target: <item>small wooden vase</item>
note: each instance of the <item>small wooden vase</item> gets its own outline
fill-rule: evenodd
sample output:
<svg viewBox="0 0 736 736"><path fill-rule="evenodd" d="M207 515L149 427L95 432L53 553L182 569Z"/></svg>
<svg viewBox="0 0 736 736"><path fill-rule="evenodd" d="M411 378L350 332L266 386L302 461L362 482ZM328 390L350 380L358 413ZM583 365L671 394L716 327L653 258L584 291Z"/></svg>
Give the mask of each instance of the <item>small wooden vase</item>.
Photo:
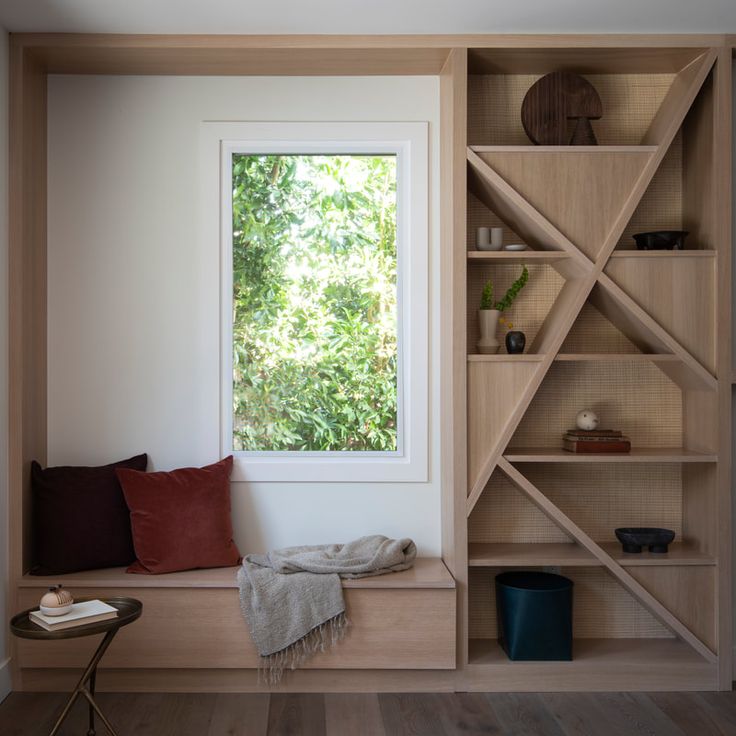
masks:
<svg viewBox="0 0 736 736"><path fill-rule="evenodd" d="M45 593L40 602L40 609L41 613L47 616L60 616L70 612L72 608L74 601L73 597L69 591L63 589L61 585L51 587L47 593Z"/></svg>

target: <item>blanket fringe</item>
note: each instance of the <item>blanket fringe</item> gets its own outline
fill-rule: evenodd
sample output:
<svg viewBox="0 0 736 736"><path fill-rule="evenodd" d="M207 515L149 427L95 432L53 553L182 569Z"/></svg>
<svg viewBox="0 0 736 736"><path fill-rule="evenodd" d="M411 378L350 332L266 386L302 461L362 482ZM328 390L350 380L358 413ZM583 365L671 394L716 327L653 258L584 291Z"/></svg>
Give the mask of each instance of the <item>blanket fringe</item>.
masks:
<svg viewBox="0 0 736 736"><path fill-rule="evenodd" d="M282 650L266 656L260 657L258 672L258 683L264 682L269 685L277 685L281 680L285 669L294 670L317 652L324 652L328 646L333 646L344 638L347 629L350 624L344 611L311 630L303 637Z"/></svg>

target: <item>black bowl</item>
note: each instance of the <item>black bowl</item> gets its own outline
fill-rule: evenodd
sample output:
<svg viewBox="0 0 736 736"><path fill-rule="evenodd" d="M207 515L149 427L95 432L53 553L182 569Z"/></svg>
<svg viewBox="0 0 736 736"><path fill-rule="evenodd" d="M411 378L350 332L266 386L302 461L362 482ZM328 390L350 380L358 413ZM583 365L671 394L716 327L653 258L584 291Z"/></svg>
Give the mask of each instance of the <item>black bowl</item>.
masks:
<svg viewBox="0 0 736 736"><path fill-rule="evenodd" d="M687 231L655 231L635 234L633 236L639 250L680 250L684 249L685 236L689 235Z"/></svg>
<svg viewBox="0 0 736 736"><path fill-rule="evenodd" d="M617 528L614 533L623 546L623 552L628 553L640 553L645 545L651 553L666 553L668 550L668 545L675 539L675 532L671 530L660 528Z"/></svg>

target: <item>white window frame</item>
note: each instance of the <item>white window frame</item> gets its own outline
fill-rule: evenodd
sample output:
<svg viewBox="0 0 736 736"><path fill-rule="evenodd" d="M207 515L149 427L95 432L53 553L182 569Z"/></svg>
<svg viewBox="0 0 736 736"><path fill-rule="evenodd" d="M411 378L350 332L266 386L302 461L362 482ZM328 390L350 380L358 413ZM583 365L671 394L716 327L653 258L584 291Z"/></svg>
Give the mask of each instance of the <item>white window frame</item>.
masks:
<svg viewBox="0 0 736 736"><path fill-rule="evenodd" d="M234 454L233 481L370 482L422 482L428 479L428 314L428 261L429 243L428 210L428 123L422 122L206 122L202 124L201 174L203 211L202 234L208 252L220 259L220 450L223 455ZM264 154L392 154L397 156L397 269L398 357L397 452L327 451L323 452L279 451L263 452L233 451L232 430L232 155L237 153Z"/></svg>

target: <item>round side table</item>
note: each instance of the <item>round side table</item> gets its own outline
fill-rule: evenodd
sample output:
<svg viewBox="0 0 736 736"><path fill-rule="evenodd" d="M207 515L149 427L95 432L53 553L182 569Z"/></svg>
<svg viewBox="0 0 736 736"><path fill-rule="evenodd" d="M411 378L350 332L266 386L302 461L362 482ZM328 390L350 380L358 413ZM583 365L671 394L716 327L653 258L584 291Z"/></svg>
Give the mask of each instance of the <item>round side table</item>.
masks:
<svg viewBox="0 0 736 736"><path fill-rule="evenodd" d="M89 706L89 729L86 736L95 736L94 714L97 714L111 736L116 736L114 729L101 711L94 698L97 667L99 663L119 629L133 622L140 617L142 610L142 603L136 599L125 597L101 599L105 603L118 609L118 616L113 619L78 626L58 631L47 631L30 620L28 613L37 610L37 606L15 615L10 622L10 630L16 636L21 638L43 640L58 640L105 634L49 735L55 736L77 698L82 695L87 699ZM80 599L76 602L81 602L88 599Z"/></svg>

